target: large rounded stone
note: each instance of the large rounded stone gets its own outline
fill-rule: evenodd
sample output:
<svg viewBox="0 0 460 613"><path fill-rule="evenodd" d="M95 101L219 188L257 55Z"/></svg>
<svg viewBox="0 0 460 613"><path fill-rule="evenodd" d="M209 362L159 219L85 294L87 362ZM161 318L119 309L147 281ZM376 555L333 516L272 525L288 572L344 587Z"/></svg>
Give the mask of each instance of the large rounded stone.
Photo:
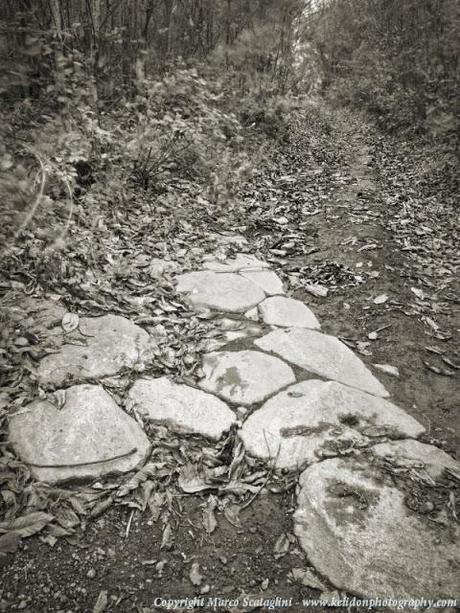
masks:
<svg viewBox="0 0 460 613"><path fill-rule="evenodd" d="M185 274L178 277L177 291L181 293L187 293L192 304L198 307L205 307L225 312L242 313L255 306L265 298L264 291L257 285L237 274L206 271L199 271Z"/></svg>
<svg viewBox="0 0 460 613"><path fill-rule="evenodd" d="M317 463L307 468L300 477L297 509L294 515L295 532L309 560L336 588L368 598L417 599L421 597L427 599L458 598L460 558L460 527L453 521L442 524L432 522L412 511L405 504L405 493L396 488L386 473L350 458L345 460L336 458Z"/></svg>
<svg viewBox="0 0 460 613"><path fill-rule="evenodd" d="M283 327L293 327L302 328L319 329L320 325L314 313L302 302L291 298L280 296L274 296L268 298L258 305L259 310L265 323L271 325Z"/></svg>
<svg viewBox="0 0 460 613"><path fill-rule="evenodd" d="M372 437L382 436L403 437L418 436L424 432L424 427L398 407L383 399L335 382L325 382L318 380L307 380L290 387L268 400L261 408L250 415L243 425L240 435L248 452L253 455L268 460L276 460L276 467L295 469L331 456L339 454L348 449L367 445Z"/></svg>
<svg viewBox="0 0 460 613"><path fill-rule="evenodd" d="M174 383L166 377L151 379L140 379L136 381L130 390L128 396L129 402L135 405L141 416L151 422L170 426L174 431L200 434L213 439L219 439L225 431L229 430L231 426L236 420L235 416L225 403L213 395L186 385Z"/></svg>
<svg viewBox="0 0 460 613"><path fill-rule="evenodd" d="M295 328L285 330L275 330L255 342L257 346L264 350L278 354L284 359L310 372L326 378L338 381L345 384L365 391L377 396L385 397L390 396L383 386L372 374L358 357L345 345L335 337L311 330Z"/></svg>
<svg viewBox="0 0 460 613"><path fill-rule="evenodd" d="M295 376L291 368L279 359L264 354L257 351L244 350L236 352L215 352L204 355L203 365L204 377L199 384L202 389L213 393L233 403L245 405L250 405L264 400L277 391L295 381Z"/></svg>
<svg viewBox="0 0 460 613"><path fill-rule="evenodd" d="M65 389L65 404L60 408L45 400L36 400L10 417L9 439L15 451L24 463L29 464L32 474L39 480L53 483L75 479L91 479L114 473L123 473L133 470L145 461L150 449L149 441L137 422L122 410L102 387L85 384Z"/></svg>
<svg viewBox="0 0 460 613"><path fill-rule="evenodd" d="M115 375L125 368L131 367L136 363L140 363L147 358L150 344L149 335L143 329L124 317L113 315L107 315L102 317L92 318L80 318L79 329L82 335L81 340L84 344L64 344L59 352L48 355L41 360L38 369L38 376L41 385L58 387L75 382Z"/></svg>

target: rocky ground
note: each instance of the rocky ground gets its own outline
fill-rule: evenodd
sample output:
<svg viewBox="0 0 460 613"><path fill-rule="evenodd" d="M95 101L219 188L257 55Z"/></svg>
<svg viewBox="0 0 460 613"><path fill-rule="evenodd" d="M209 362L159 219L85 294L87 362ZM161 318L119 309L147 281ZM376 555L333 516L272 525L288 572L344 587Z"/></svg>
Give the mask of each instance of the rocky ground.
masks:
<svg viewBox="0 0 460 613"><path fill-rule="evenodd" d="M30 360L20 376L34 382L20 393L3 392L2 493L5 519L0 523L0 610L77 612L181 610L194 607L203 611L296 610L370 610L350 603L352 597L389 600L383 608L425 609L437 602L437 610L453 610L460 583L457 510L460 467L453 454L458 446L458 319L456 311L456 229L442 185L427 191L423 168L411 166L405 154L351 118L338 114L315 131L294 120L289 139L240 193L240 205L218 213L207 210L200 221L187 219L152 247L152 235L135 226L121 239L130 245L122 278L131 288L116 305L112 299L121 275L113 279L115 289L105 303L88 298L87 285L104 289L107 278L80 278L82 293L41 286L27 287L17 280L6 285L5 303L17 328L16 351Z"/></svg>

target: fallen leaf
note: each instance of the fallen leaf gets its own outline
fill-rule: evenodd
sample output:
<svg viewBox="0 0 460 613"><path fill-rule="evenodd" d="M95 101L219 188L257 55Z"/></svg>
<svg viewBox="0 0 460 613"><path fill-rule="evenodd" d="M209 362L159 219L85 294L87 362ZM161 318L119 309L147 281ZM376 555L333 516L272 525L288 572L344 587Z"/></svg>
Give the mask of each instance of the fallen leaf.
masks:
<svg viewBox="0 0 460 613"><path fill-rule="evenodd" d="M224 515L228 522L235 527L240 528L241 526L239 515L241 508L237 505L230 503L224 507Z"/></svg>
<svg viewBox="0 0 460 613"><path fill-rule="evenodd" d="M377 305L384 304L388 299L389 298L387 294L382 294L374 298L373 302Z"/></svg>
<svg viewBox="0 0 460 613"><path fill-rule="evenodd" d="M418 298L422 300L426 298L424 291L418 288L411 287L411 290L414 295Z"/></svg>
<svg viewBox="0 0 460 613"><path fill-rule="evenodd" d="M0 537L0 553L14 553L17 549L22 538L15 532L8 532Z"/></svg>
<svg viewBox="0 0 460 613"><path fill-rule="evenodd" d="M69 333L78 328L79 324L79 318L78 314L68 312L64 314L61 322L61 326L66 333Z"/></svg>
<svg viewBox="0 0 460 613"><path fill-rule="evenodd" d="M327 589L325 585L310 569L298 568L293 568L290 572L288 576L291 580L297 583L301 583L303 586L312 588L317 589L322 591Z"/></svg>
<svg viewBox="0 0 460 613"><path fill-rule="evenodd" d="M12 520L14 521L0 523L0 532L15 532L20 538L26 538L39 532L49 523L54 520L54 516L43 512L33 512Z"/></svg>
<svg viewBox="0 0 460 613"><path fill-rule="evenodd" d="M206 503L202 505L203 509L203 523L207 533L209 534L213 533L217 525L217 522L215 516L215 510L217 506L217 499L211 495L208 499Z"/></svg>
<svg viewBox="0 0 460 613"><path fill-rule="evenodd" d="M172 528L169 522L168 522L165 527L163 531L162 537L162 541L160 547L160 549L171 549L173 544L174 536L173 538Z"/></svg>
<svg viewBox="0 0 460 613"><path fill-rule="evenodd" d="M311 294L316 296L319 297L327 297L328 293L328 289L325 287L319 284L306 284L308 285L304 285L304 289Z"/></svg>
<svg viewBox="0 0 460 613"><path fill-rule="evenodd" d="M108 605L108 594L107 590L101 590L99 594L98 598L93 609L93 613L103 613L107 607Z"/></svg>
<svg viewBox="0 0 460 613"><path fill-rule="evenodd" d="M399 372L398 368L391 365L385 364L374 364L374 367L378 369L387 374L397 377L399 377Z"/></svg>
<svg viewBox="0 0 460 613"><path fill-rule="evenodd" d="M164 504L165 499L165 495L159 492L155 492L148 500L148 504L151 514L151 518L155 523L159 517Z"/></svg>
<svg viewBox="0 0 460 613"><path fill-rule="evenodd" d="M198 586L202 583L203 577L199 571L199 563L197 562L193 562L189 573L189 578L191 582L194 586Z"/></svg>
<svg viewBox="0 0 460 613"><path fill-rule="evenodd" d="M275 543L274 548L274 555L275 559L279 559L288 553L290 546L290 539L286 533L282 533Z"/></svg>
<svg viewBox="0 0 460 613"><path fill-rule="evenodd" d="M206 483L202 476L199 473L197 466L191 463L189 463L182 468L179 475L178 482L181 489L186 493L195 493L213 488L210 484Z"/></svg>

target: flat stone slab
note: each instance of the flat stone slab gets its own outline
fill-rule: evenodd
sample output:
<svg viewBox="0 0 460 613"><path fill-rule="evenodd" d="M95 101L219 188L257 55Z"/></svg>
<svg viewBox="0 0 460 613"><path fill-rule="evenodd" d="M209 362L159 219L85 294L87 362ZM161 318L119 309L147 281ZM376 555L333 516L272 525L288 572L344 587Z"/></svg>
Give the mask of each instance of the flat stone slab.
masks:
<svg viewBox="0 0 460 613"><path fill-rule="evenodd" d="M254 342L257 346L266 351L276 353L286 360L314 374L343 383L370 393L376 396L388 397L389 393L364 364L349 348L335 337L311 330L295 328L285 330L275 330Z"/></svg>
<svg viewBox="0 0 460 613"><path fill-rule="evenodd" d="M460 558L460 529L452 520L445 525L437 524L410 510L404 503L405 494L393 485L391 478L383 471L351 458L343 459L334 458L309 466L301 475L300 479L294 530L310 562L338 589L369 598L416 598L434 599L458 597Z"/></svg>
<svg viewBox="0 0 460 613"><path fill-rule="evenodd" d="M267 296L272 296L282 294L284 293L283 283L276 273L270 270L262 270L258 271L242 271L240 275L263 289L263 290Z"/></svg>
<svg viewBox="0 0 460 613"><path fill-rule="evenodd" d="M152 422L170 426L173 431L195 433L217 440L227 431L236 420L236 416L223 401L210 394L186 385L176 383L166 377L138 379L128 392L128 399L130 404L134 404L141 416Z"/></svg>
<svg viewBox="0 0 460 613"><path fill-rule="evenodd" d="M442 477L445 470L452 472L460 481L460 463L442 450L434 446L422 443L417 440L406 440L386 442L376 445L372 449L375 455L386 459L399 467L412 468L425 471L434 481L438 480Z"/></svg>
<svg viewBox="0 0 460 613"><path fill-rule="evenodd" d="M122 410L101 386L82 384L65 389L65 404L60 408L47 400L36 400L11 416L9 424L9 440L21 460L28 464L33 475L38 480L53 483L76 479L92 479L115 473L125 473L135 469L145 461L150 450L149 440L135 420Z"/></svg>
<svg viewBox="0 0 460 613"><path fill-rule="evenodd" d="M303 302L291 298L280 296L274 296L268 298L259 304L258 308L261 314L263 320L266 324L283 327L290 327L320 329L320 324L315 315Z"/></svg>
<svg viewBox="0 0 460 613"><path fill-rule="evenodd" d="M244 405L250 405L264 400L280 389L295 382L295 375L289 366L277 358L256 351L244 350L233 352L213 352L205 355L203 361L204 378L198 383L202 389L215 394L233 403Z"/></svg>
<svg viewBox="0 0 460 613"><path fill-rule="evenodd" d="M221 311L237 313L244 312L255 306L265 298L265 293L260 287L239 275L231 273L218 273L210 271L200 271L183 274L177 277L178 284L176 289L180 293L187 293L192 304L198 307L205 307Z"/></svg>
<svg viewBox="0 0 460 613"><path fill-rule="evenodd" d="M38 378L41 385L58 387L74 382L111 376L144 360L149 352L150 340L148 333L124 317L113 315L106 315L98 318L80 318L79 325L82 345L70 344L65 344L58 353L50 354L41 360L38 369Z"/></svg>
<svg viewBox="0 0 460 613"><path fill-rule="evenodd" d="M238 253L234 258L221 259L215 256L205 256L203 259L203 268L212 271L225 273L247 271L251 270L253 271L271 268L268 263L258 259L254 255Z"/></svg>
<svg viewBox="0 0 460 613"><path fill-rule="evenodd" d="M244 423L240 435L246 449L252 455L267 460L276 460L276 466L280 468L296 469L331 456L337 455L350 448L367 446L372 438L380 436L404 437L417 436L425 431L424 427L402 410L388 401L335 382L325 382L318 380L307 380L287 388L266 402L261 408L250 415Z"/></svg>

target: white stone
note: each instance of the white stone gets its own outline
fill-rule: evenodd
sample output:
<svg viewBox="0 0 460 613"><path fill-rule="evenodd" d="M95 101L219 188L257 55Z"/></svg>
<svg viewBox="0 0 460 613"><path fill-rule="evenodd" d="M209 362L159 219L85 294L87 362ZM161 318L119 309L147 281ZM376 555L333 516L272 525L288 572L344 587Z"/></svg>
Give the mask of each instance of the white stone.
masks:
<svg viewBox="0 0 460 613"><path fill-rule="evenodd" d="M177 291L181 293L188 293L188 297L192 304L198 307L205 307L221 311L237 313L246 311L254 307L265 298L265 294L260 287L236 274L228 273L218 273L210 271L199 271L182 275L178 277Z"/></svg>
<svg viewBox="0 0 460 613"><path fill-rule="evenodd" d="M124 473L135 469L145 461L150 449L149 441L137 422L121 409L107 392L100 386L82 384L64 390L65 401L62 407L56 406L47 400L36 400L10 417L9 439L15 451L24 463L29 464L33 476L39 480L52 483L75 479L92 479L114 473Z"/></svg>
<svg viewBox="0 0 460 613"><path fill-rule="evenodd" d="M442 477L443 473L447 469L453 473L460 479L460 463L455 460L442 450L434 446L422 443L417 440L408 440L394 441L382 443L374 446L373 451L377 456L385 458L400 467L419 469L425 471L432 479L437 480Z"/></svg>
<svg viewBox="0 0 460 613"><path fill-rule="evenodd" d="M38 369L38 377L41 385L59 387L69 383L115 375L122 370L144 362L149 356L149 351L151 343L148 333L128 319L114 315L106 315L98 318L80 318L79 325L82 345L70 344L63 345L58 353L50 354L41 360Z"/></svg>
<svg viewBox="0 0 460 613"><path fill-rule="evenodd" d="M233 403L245 405L261 402L280 389L296 381L292 368L280 360L257 351L244 350L236 352L215 352L204 355L203 365L204 377L199 384L202 389L216 394Z"/></svg>
<svg viewBox="0 0 460 613"><path fill-rule="evenodd" d="M459 528L453 521L447 525L438 525L411 511L405 504L405 493L397 489L390 478L385 472L350 458L342 459L335 458L315 464L307 468L300 477L297 509L294 515L295 532L311 564L338 589L368 598L416 599L422 597L426 599L454 598L458 596L460 557Z"/></svg>
<svg viewBox="0 0 460 613"><path fill-rule="evenodd" d="M193 433L197 433L216 440L235 423L236 419L234 414L223 401L210 394L186 385L174 383L166 377L138 379L127 394L130 406L134 405L141 416L151 422L168 425L175 431Z"/></svg>
<svg viewBox="0 0 460 613"><path fill-rule="evenodd" d="M319 329L320 325L314 313L302 302L288 297L275 296L265 299L258 307L263 319L266 324L283 327L291 327Z"/></svg>
<svg viewBox="0 0 460 613"><path fill-rule="evenodd" d="M243 425L240 435L248 452L257 457L267 460L276 460L276 467L294 469L320 460L325 456L337 455L349 448L366 446L372 437L381 436L406 437L421 435L424 431L424 427L398 407L383 399L335 382L325 382L318 380L308 380L289 387L267 401L261 408L250 415Z"/></svg>
<svg viewBox="0 0 460 613"><path fill-rule="evenodd" d="M388 393L383 386L372 374L360 359L345 345L335 337L311 330L295 328L285 330L275 330L255 342L257 346L264 350L278 354L284 359L310 372L328 379L332 379L381 397L389 397Z"/></svg>
<svg viewBox="0 0 460 613"><path fill-rule="evenodd" d="M215 256L205 256L203 259L203 269L210 270L217 272L222 272L226 273L246 271L252 270L253 271L269 268L269 264L256 258L255 256L248 254L236 254L235 258L221 259Z"/></svg>
<svg viewBox="0 0 460 613"><path fill-rule="evenodd" d="M399 377L399 371L397 367L391 365L385 364L374 364L374 367L378 369L386 374L388 374L392 376Z"/></svg>
<svg viewBox="0 0 460 613"><path fill-rule="evenodd" d="M284 294L283 283L276 273L270 270L265 270L261 271L244 271L239 274L243 277L254 283L261 288L262 288L266 295L271 296L280 294Z"/></svg>

